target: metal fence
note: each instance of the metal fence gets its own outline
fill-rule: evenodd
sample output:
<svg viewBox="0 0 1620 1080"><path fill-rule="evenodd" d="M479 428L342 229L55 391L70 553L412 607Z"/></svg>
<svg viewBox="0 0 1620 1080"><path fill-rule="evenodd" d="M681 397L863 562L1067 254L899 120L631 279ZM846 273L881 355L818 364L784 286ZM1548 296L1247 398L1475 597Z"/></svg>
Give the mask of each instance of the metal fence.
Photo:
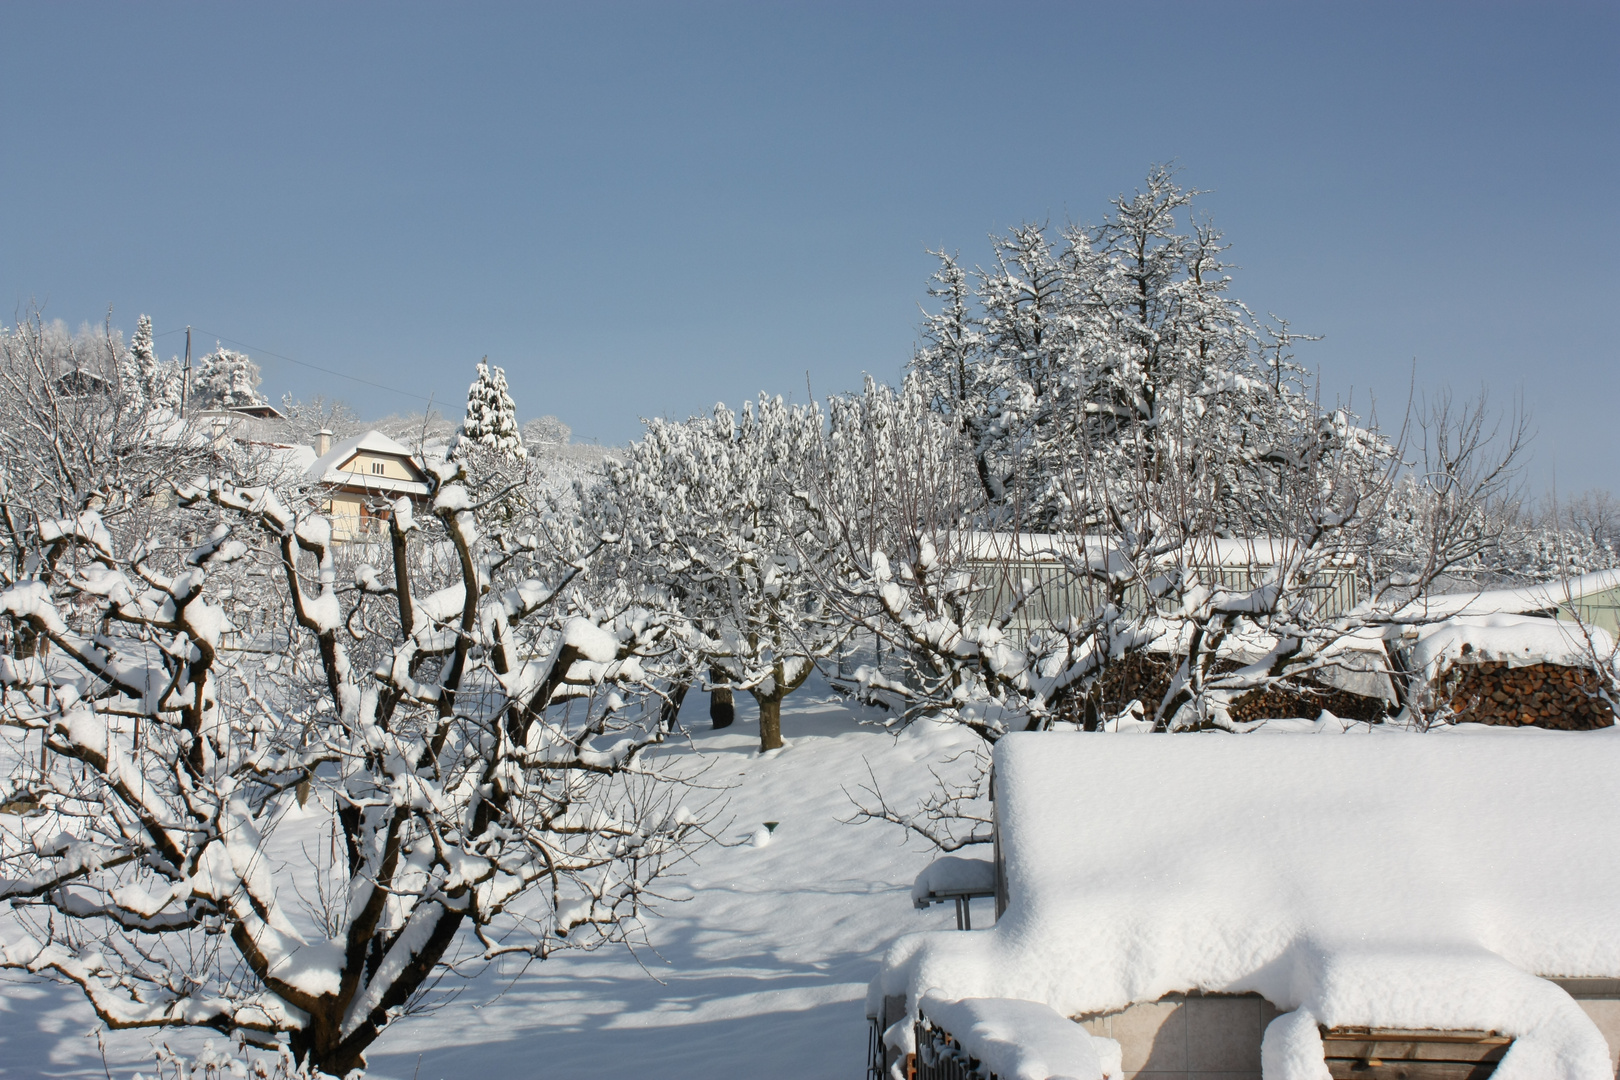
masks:
<svg viewBox="0 0 1620 1080"><path fill-rule="evenodd" d="M883 1030L881 1020L877 1017L869 1017L869 1032L867 1058L866 1080L885 1080L885 1054L882 1041Z"/></svg>
<svg viewBox="0 0 1620 1080"><path fill-rule="evenodd" d="M1027 584L1033 591L1009 625L1009 630L1022 636L1042 627L1063 625L1070 617L1083 620L1098 610L1108 598L1101 586L1070 572L1063 564L1050 560L988 560L967 562L965 566L979 590L973 604L974 615L987 620L1005 608ZM1360 579L1354 567L1329 567L1318 571L1295 591L1313 601L1319 614L1330 618L1347 612L1363 599ZM1191 567L1203 583L1234 591L1246 591L1263 586L1274 569L1269 565ZM1140 583L1127 586L1123 598L1126 611L1146 609L1146 592Z"/></svg>

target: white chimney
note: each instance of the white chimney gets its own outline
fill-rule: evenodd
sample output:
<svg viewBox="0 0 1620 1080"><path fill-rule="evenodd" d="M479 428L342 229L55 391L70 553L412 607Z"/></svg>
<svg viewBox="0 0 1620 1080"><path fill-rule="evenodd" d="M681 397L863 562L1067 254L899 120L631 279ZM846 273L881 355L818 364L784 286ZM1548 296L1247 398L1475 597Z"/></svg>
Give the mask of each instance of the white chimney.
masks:
<svg viewBox="0 0 1620 1080"><path fill-rule="evenodd" d="M326 455L331 448L333 434L329 429L323 428L316 435L315 449L318 457Z"/></svg>

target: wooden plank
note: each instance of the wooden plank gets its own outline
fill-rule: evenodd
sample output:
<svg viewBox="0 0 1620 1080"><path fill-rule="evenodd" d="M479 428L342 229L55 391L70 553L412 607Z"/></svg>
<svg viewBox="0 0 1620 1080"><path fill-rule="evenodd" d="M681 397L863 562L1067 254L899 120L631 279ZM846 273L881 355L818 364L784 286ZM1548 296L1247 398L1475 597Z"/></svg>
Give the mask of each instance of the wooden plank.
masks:
<svg viewBox="0 0 1620 1080"><path fill-rule="evenodd" d="M1510 1043L1513 1039L1493 1031L1458 1029L1406 1029L1347 1026L1319 1029L1324 1040L1347 1038L1372 1039L1389 1039L1401 1041L1446 1042L1477 1042Z"/></svg>
<svg viewBox="0 0 1620 1080"><path fill-rule="evenodd" d="M1321 1029L1326 1064L1332 1077L1371 1080L1478 1080L1491 1076L1513 1040L1495 1032L1460 1030L1414 1030L1360 1027Z"/></svg>
<svg viewBox="0 0 1620 1080"><path fill-rule="evenodd" d="M1506 1052L1511 1039L1493 1039L1486 1041L1367 1039L1366 1038L1342 1038L1324 1039L1324 1055L1328 1058L1361 1060L1376 1059L1404 1061L1425 1060L1460 1062L1498 1061Z"/></svg>
<svg viewBox="0 0 1620 1080"><path fill-rule="evenodd" d="M1330 1060L1327 1063L1329 1074L1335 1080L1488 1080L1495 1071L1495 1063L1459 1063L1426 1061L1384 1062L1374 1065L1362 1061Z"/></svg>

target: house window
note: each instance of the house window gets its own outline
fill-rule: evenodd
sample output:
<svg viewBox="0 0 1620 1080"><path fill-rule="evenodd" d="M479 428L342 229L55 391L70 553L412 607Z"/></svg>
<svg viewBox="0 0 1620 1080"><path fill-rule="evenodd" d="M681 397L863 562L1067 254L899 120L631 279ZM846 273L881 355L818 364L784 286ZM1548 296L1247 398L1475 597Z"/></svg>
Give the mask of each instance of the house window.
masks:
<svg viewBox="0 0 1620 1080"><path fill-rule="evenodd" d="M359 506L359 520L357 528L357 532L362 535L374 534L385 530L390 514L389 508L385 506L375 506L362 502Z"/></svg>
<svg viewBox="0 0 1620 1080"><path fill-rule="evenodd" d="M371 466L373 474L382 475L385 471L385 466L383 462L373 462Z"/></svg>

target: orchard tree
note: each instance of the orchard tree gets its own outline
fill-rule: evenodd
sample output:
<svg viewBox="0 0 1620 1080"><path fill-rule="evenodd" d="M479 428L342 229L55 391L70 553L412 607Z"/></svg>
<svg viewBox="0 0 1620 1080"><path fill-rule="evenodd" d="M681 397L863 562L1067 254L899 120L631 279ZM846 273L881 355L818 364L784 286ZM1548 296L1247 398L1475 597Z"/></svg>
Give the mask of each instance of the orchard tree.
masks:
<svg viewBox="0 0 1620 1080"><path fill-rule="evenodd" d="M762 396L737 414L718 404L711 415L677 423L654 419L621 461L612 461L598 499L616 517L623 574L665 594L689 623L681 641L688 660L687 681L707 676L712 689L750 693L759 706L762 751L782 747L780 705L849 634L851 625L826 603L816 580L839 555L815 496L815 478L824 470L827 452L821 411L813 406L789 406L779 397Z"/></svg>
<svg viewBox="0 0 1620 1080"><path fill-rule="evenodd" d="M587 570L610 541L576 518L491 519L490 504L504 492L470 480L462 461L424 460L432 491L421 505L402 498L391 507L382 562L355 561L351 580L341 580L331 521L308 503L232 476L230 461L172 424L89 423L110 402L81 399L83 415L66 413L35 335L6 340L0 480L7 529L0 571L0 719L9 761L0 824L0 894L10 911L0 930L0 965L75 983L110 1028L202 1027L277 1048L318 1071L347 1074L391 1021L421 1006L438 981L509 953L535 957L632 938L658 880L703 835L648 751L662 735L636 704L670 645L669 616L612 587L586 589Z"/></svg>
<svg viewBox="0 0 1620 1080"><path fill-rule="evenodd" d="M346 401L318 395L306 402L287 394L282 397L279 410L282 415L274 428L280 437L291 443L314 445L322 431L329 432L336 442L362 433L373 426L362 421Z"/></svg>
<svg viewBox="0 0 1620 1080"><path fill-rule="evenodd" d="M569 443L572 431L569 425L552 415L546 415L528 421L522 428L523 439L528 444L538 444L552 446L564 446Z"/></svg>
<svg viewBox="0 0 1620 1080"><path fill-rule="evenodd" d="M1338 675L1374 664L1405 690L1399 663L1382 664L1380 649L1433 618L1420 598L1482 550L1478 514L1506 493L1523 446L1523 426L1512 425L1493 440L1486 406L1437 404L1397 443L1341 411L1274 436L1280 462L1276 484L1258 488L1245 512L1264 527L1242 538L1223 533L1228 506L1202 449L1223 430L1209 414L1164 436L1159 454L1139 457L1134 484L1121 477L1114 448L1077 447L1063 478L1068 504L1101 511L1053 533L1002 526L988 504L972 448L932 409L919 379L896 390L874 385L831 406L834 453L818 498L847 555L825 587L841 614L892 646L888 665L866 664L849 678L853 690L887 705L898 724L930 716L962 724L981 736L980 753L944 773L939 789L919 807L891 807L874 779L860 805L861 813L902 825L947 850L990 840L986 789L989 747L1007 732L1073 725L1114 730L1249 730L1232 712L1245 696L1277 690L1308 698ZM1163 687L1114 715L1098 714L1096 692L1117 666L1148 661L1163 670ZM1395 491L1406 490L1419 510L1421 544L1393 550L1387 525ZM1347 574L1359 577L1357 604L1330 601Z"/></svg>

